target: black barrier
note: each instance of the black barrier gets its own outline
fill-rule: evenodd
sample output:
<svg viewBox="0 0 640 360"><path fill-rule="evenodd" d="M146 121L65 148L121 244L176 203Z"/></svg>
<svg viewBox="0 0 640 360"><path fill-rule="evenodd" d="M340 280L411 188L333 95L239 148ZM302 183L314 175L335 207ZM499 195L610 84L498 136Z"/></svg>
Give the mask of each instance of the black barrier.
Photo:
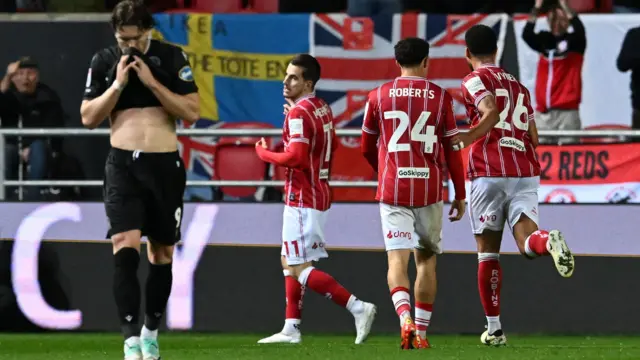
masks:
<svg viewBox="0 0 640 360"><path fill-rule="evenodd" d="M640 329L640 314L637 310L637 300L640 296L640 290L625 274L640 274L640 261L629 258L578 257L576 271L571 279L560 278L548 257L531 262L515 254L501 257L503 270L502 323L510 333L638 333ZM282 326L284 311L284 289L278 248L236 247L209 247L204 252L195 273L193 299L193 325L189 329L194 331L217 332L272 333ZM63 288L69 300L67 308L82 311L82 331L119 331L115 307L111 292L112 264L111 245L104 243L47 243L47 253L40 256L57 258L59 271L39 282L49 288ZM478 298L476 282L477 260L473 254L448 254L440 257L438 263L439 291L435 305L431 331L435 333L482 333L485 321ZM398 322L386 285L386 256L382 251L332 251L329 259L317 266L331 273L359 297L378 305L379 313L373 331L377 333L392 333L398 330ZM303 331L311 332L353 333L352 316L323 297L308 291L304 298ZM147 266L142 265L140 274L142 280L146 276ZM2 286L7 287L6 277L2 277Z"/></svg>

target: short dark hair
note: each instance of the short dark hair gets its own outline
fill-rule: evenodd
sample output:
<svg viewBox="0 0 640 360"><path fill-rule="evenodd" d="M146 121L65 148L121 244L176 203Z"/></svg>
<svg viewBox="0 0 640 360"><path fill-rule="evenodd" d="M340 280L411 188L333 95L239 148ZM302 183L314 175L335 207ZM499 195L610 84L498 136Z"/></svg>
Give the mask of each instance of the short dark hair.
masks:
<svg viewBox="0 0 640 360"><path fill-rule="evenodd" d="M111 18L111 25L114 30L116 30L124 26L136 26L143 30L148 30L153 28L154 24L154 20L151 13L144 4L142 0L123 0L114 7Z"/></svg>
<svg viewBox="0 0 640 360"><path fill-rule="evenodd" d="M290 64L296 66L303 68L302 75L304 80L308 81L312 81L312 87L314 87L319 80L321 75L321 66L316 58L308 54L297 54L290 62Z"/></svg>
<svg viewBox="0 0 640 360"><path fill-rule="evenodd" d="M419 38L406 38L401 40L394 46L395 54L395 58L399 65L403 67L411 67L420 65L425 58L428 58L429 54L430 46L428 42Z"/></svg>
<svg viewBox="0 0 640 360"><path fill-rule="evenodd" d="M484 25L474 25L465 33L465 41L470 53L474 56L489 56L495 54L497 50L497 35L491 27Z"/></svg>

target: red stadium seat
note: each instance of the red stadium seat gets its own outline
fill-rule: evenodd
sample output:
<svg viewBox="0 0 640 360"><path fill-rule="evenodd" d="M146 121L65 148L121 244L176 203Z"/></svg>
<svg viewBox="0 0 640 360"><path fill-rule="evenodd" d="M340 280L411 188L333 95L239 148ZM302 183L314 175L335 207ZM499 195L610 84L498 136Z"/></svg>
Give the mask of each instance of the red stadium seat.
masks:
<svg viewBox="0 0 640 360"><path fill-rule="evenodd" d="M594 0L569 0L568 3L571 8L576 12L580 13L593 12L597 11L596 6L596 1Z"/></svg>
<svg viewBox="0 0 640 360"><path fill-rule="evenodd" d="M279 9L279 0L252 0L250 5L252 10L258 13L277 13Z"/></svg>
<svg viewBox="0 0 640 360"><path fill-rule="evenodd" d="M235 13L243 11L241 0L193 0L191 9L195 11L207 12L212 13Z"/></svg>
<svg viewBox="0 0 640 360"><path fill-rule="evenodd" d="M377 180L377 174L362 155L360 148L360 138L356 137L340 137L338 141L338 145L332 156L331 180L344 181L373 181ZM334 187L332 190L333 201L350 202L367 202L375 200L376 188L351 187L353 188Z"/></svg>
<svg viewBox="0 0 640 360"><path fill-rule="evenodd" d="M604 137L598 138L588 137L584 137L580 139L581 143L586 144L592 144L615 143L625 141L619 137ZM601 125L591 126L584 129L586 130L631 130L630 126L613 124L607 124Z"/></svg>
<svg viewBox="0 0 640 360"><path fill-rule="evenodd" d="M264 180L267 168L267 164L258 157L255 152L255 143L261 138L253 136L240 136L236 137L226 136L220 138L216 146L214 157L214 165L213 178L216 180ZM221 187L220 190L226 195L236 197L248 197L254 195L258 187ZM261 128L273 128L270 124L254 122L243 122L241 123L228 123L221 126L220 129L241 128L248 128L252 129ZM271 138L265 138L269 147L271 143Z"/></svg>

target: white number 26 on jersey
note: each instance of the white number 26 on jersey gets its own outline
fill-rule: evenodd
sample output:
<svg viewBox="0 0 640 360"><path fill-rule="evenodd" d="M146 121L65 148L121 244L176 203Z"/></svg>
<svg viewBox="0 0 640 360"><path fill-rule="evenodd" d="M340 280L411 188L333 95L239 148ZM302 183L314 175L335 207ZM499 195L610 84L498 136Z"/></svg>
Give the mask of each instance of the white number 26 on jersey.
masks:
<svg viewBox="0 0 640 360"><path fill-rule="evenodd" d="M431 114L429 111L423 111L410 131L410 141L420 142L424 143L424 153L433 153L435 145L438 141L438 138L435 134L435 126L425 126ZM411 122L407 113L403 111L388 111L384 112L384 116L385 120L390 120L397 119L399 122L388 143L388 152L410 151L411 147L409 143L399 143L401 136L409 129ZM424 128L426 131L422 132Z"/></svg>
<svg viewBox="0 0 640 360"><path fill-rule="evenodd" d="M524 100L524 93L519 94L511 116L511 120L507 122L511 106L509 92L505 89L496 89L495 93L497 97L505 97L505 106L499 115L499 122L493 127L509 131L512 131L511 124L512 124L517 128L523 131L527 131L529 126L528 121L528 108L523 104ZM524 114L524 123L521 119Z"/></svg>

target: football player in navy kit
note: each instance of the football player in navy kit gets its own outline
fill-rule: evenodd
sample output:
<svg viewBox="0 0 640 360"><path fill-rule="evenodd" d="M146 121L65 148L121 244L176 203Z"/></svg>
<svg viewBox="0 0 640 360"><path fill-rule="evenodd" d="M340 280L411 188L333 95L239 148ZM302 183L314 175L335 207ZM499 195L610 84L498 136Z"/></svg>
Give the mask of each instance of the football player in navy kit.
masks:
<svg viewBox="0 0 640 360"><path fill-rule="evenodd" d="M151 39L151 32L154 24L152 15L140 1L124 0L114 8L111 21L118 45L98 51L91 61L81 112L83 126L94 129L108 117L110 121L111 131L110 137L111 149L106 161L104 181L104 203L110 226L108 236L112 239L115 268L113 290L125 343L125 360L151 360L160 358L157 337L157 330L171 292L172 280L172 261L175 244L181 239L180 227L183 211L183 196L186 180L184 165L177 150L176 117L191 123L199 119L199 99L191 68L184 52L178 47ZM144 326L140 330L139 319L141 288L137 275L141 236L149 238L147 249L150 265L145 287L145 313Z"/></svg>

